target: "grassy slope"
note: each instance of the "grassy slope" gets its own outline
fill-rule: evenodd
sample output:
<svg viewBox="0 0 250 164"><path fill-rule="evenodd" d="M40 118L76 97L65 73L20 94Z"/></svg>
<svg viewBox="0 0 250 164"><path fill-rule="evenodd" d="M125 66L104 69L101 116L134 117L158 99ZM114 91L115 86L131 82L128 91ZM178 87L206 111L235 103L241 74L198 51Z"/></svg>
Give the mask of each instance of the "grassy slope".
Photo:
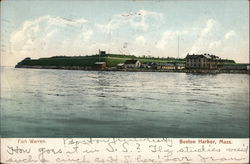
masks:
<svg viewBox="0 0 250 164"><path fill-rule="evenodd" d="M183 59L175 59L169 58L171 59L163 58L150 58L140 57L124 55L109 54L105 61L106 61L106 62L109 67L114 67L118 65L116 64L123 63L127 60L132 59L136 59L140 61L142 63L153 62L157 63L166 62L172 62L181 63L185 63L185 60Z"/></svg>
<svg viewBox="0 0 250 164"><path fill-rule="evenodd" d="M93 66L95 62L101 61L105 61L106 62L108 67L114 67L118 65L116 64L123 63L127 60L132 59L136 59L143 63L149 62L153 62L157 63L162 62L173 62L182 63L186 62L182 59L176 60L178 59L171 59L151 58L146 58L138 57L130 55L121 55L113 54L109 54L104 57L99 57L98 55L86 56L71 57L65 56L58 56L47 58L34 59L30 60L26 60L22 61L23 66L24 65L39 66Z"/></svg>
<svg viewBox="0 0 250 164"><path fill-rule="evenodd" d="M244 63L223 63L223 65L228 66L246 66L250 65L250 64Z"/></svg>
<svg viewBox="0 0 250 164"><path fill-rule="evenodd" d="M56 57L46 58L42 58L35 60L27 60L23 61L23 65L40 66L90 66L94 65L95 62L101 61L105 61L105 59L104 57L100 58L100 61L98 56L87 56L85 57Z"/></svg>

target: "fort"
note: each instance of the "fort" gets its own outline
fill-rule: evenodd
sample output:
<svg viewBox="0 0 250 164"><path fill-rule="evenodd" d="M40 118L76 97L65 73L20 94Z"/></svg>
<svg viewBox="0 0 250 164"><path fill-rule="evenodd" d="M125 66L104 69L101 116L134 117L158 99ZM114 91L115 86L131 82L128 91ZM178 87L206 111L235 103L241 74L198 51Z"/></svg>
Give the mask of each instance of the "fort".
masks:
<svg viewBox="0 0 250 164"><path fill-rule="evenodd" d="M201 54L189 54L184 58L162 57L152 57L148 56L138 57L133 55L117 54L108 54L104 51L99 50L98 54L88 56L55 56L47 58L33 59L28 57L18 63L15 67L18 68L24 68L47 69L57 69L80 70L87 70L110 71L121 71L144 72L175 72L198 73L249 73L249 63L235 63L235 60L222 59L217 56L208 54L207 53Z"/></svg>

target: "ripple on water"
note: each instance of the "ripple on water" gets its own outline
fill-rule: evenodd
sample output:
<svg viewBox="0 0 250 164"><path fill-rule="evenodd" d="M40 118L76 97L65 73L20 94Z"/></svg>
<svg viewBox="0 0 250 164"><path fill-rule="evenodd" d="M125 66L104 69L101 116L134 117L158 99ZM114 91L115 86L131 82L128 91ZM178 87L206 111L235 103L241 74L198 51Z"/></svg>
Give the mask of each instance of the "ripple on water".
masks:
<svg viewBox="0 0 250 164"><path fill-rule="evenodd" d="M216 136L221 138L234 137L249 137L249 75L229 74L208 75L177 73L155 73L145 72L141 73L127 72L111 72L48 70L14 69L4 69L1 77L8 79L11 83L10 89L1 89L1 131L7 136L21 137L22 136L36 136L55 137L59 135L63 136L64 132L70 137L95 137L99 136L104 137L115 137L119 136L134 137L210 137ZM38 126L41 127L41 131L36 130Z"/></svg>

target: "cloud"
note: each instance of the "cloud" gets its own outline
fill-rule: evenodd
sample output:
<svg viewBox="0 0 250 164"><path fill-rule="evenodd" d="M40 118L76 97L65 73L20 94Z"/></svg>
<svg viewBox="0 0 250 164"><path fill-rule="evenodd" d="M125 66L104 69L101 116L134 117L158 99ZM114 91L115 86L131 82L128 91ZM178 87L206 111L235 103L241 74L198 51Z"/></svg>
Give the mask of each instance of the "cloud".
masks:
<svg viewBox="0 0 250 164"><path fill-rule="evenodd" d="M200 36L201 38L206 36L207 35L212 31L216 24L216 21L214 19L210 19L208 20L207 20L205 28L202 29L200 33Z"/></svg>
<svg viewBox="0 0 250 164"><path fill-rule="evenodd" d="M84 31L84 29L81 33L81 37L85 38L84 39L85 41L86 39L86 41L90 39L93 34L93 31L91 30Z"/></svg>
<svg viewBox="0 0 250 164"><path fill-rule="evenodd" d="M222 42L223 41L214 41L209 44L209 49L213 49L218 47L221 46Z"/></svg>
<svg viewBox="0 0 250 164"><path fill-rule="evenodd" d="M236 50L237 49L234 45L234 43L228 41L233 37L237 35L236 34L234 30L229 30L225 34L225 29L222 24L219 24L216 20L210 19L206 21L206 25L202 28L199 29L201 30L197 30L198 37L194 43L192 44L191 49L188 53L212 53L217 55L221 57L222 58L229 58L233 59L234 55L238 53Z"/></svg>
<svg viewBox="0 0 250 164"><path fill-rule="evenodd" d="M159 49L166 49L167 45L171 43L173 43L174 40L176 40L175 44L177 41L178 36L186 35L188 34L188 30L176 31L172 31L168 30L170 31L165 31L162 35L160 40L157 42L156 47Z"/></svg>
<svg viewBox="0 0 250 164"><path fill-rule="evenodd" d="M146 42L146 40L144 36L137 36L135 39L135 41L139 44L140 44L144 45Z"/></svg>
<svg viewBox="0 0 250 164"><path fill-rule="evenodd" d="M113 15L108 21L102 24L98 24L94 22L90 22L84 18L78 19L73 19L49 16L44 16L31 20L25 21L20 28L11 34L10 38L11 52L14 57L4 57L14 64L28 56L34 58L59 55L76 55L93 54L99 49L105 50L112 53L134 54L139 55L164 56L173 56L177 57L177 53L182 57L188 53L213 53L225 58L230 54L237 53L231 49L236 49L230 39L236 36L236 32L231 29L225 29L221 23L214 19L208 19L201 22L195 22L190 26L186 26L181 29L177 29L170 26L166 26L168 20L164 23L163 15L161 13L144 10L137 10L139 11ZM179 35L181 49L177 47L177 41ZM4 54L11 54L7 52Z"/></svg>
<svg viewBox="0 0 250 164"><path fill-rule="evenodd" d="M220 52L220 50L226 43L227 45L226 40L224 40L223 30L220 25L216 20L212 19L207 19L209 20L204 21L204 23L199 26L197 24L192 27L187 27L183 30L168 30L162 33L162 34L155 47L162 52L167 52L173 55L178 53L179 50L182 57L185 53L207 53ZM178 43L177 45L178 35L180 39L180 46L182 48L177 50ZM231 37L233 33L231 32L227 34Z"/></svg>
<svg viewBox="0 0 250 164"><path fill-rule="evenodd" d="M21 55L27 55L31 54L33 56L34 53L38 55L44 54L50 56L49 52L56 52L57 50L61 52L65 49L64 45L69 45L73 47L81 46L85 42L89 40L93 36L93 31L88 25L87 20L83 18L79 19L73 19L58 17L47 16L43 16L33 20L25 21L20 29L12 33L10 37L10 41L12 45L11 50L12 54ZM68 46L69 50L71 48Z"/></svg>
<svg viewBox="0 0 250 164"><path fill-rule="evenodd" d="M210 19L206 21L206 23L205 27L201 28L197 30L198 36L198 37L194 43L193 44L190 50L190 53L204 53L208 51L210 51L210 49L220 45L222 44L217 41L212 40L210 39L215 37L211 37L211 35L215 35L215 31L217 23L214 19Z"/></svg>
<svg viewBox="0 0 250 164"><path fill-rule="evenodd" d="M58 26L58 25L62 27L65 27L69 25L76 26L80 24L86 23L88 21L84 19L73 19L58 17L53 17L47 16L47 19L49 26L55 25Z"/></svg>
<svg viewBox="0 0 250 164"><path fill-rule="evenodd" d="M100 30L106 32L122 28L131 28L140 30L145 31L147 31L150 25L151 26L155 24L151 22L153 22L158 21L156 22L161 22L163 18L163 14L156 12L144 10L138 10L137 12L133 12L118 14L112 16L108 23L104 24L96 24L96 27Z"/></svg>
<svg viewBox="0 0 250 164"><path fill-rule="evenodd" d="M232 37L236 35L236 33L232 30L228 32L224 35L224 39L227 40L228 40Z"/></svg>

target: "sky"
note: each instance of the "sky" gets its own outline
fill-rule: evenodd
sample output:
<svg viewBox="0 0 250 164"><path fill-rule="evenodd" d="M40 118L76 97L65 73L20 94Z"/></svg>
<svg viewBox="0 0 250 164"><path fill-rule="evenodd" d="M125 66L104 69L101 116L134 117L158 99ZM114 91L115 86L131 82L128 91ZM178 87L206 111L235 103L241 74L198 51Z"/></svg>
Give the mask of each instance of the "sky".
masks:
<svg viewBox="0 0 250 164"><path fill-rule="evenodd" d="M1 5L1 66L13 66L18 62L27 57L36 58L65 55L70 56L89 55L98 53L99 49L110 53L123 54L127 54L139 56L174 57L184 58L189 53L210 53L225 59L232 59L239 63L249 63L249 0L212 0L208 1L196 0L180 0L176 1L172 0L141 0L133 1L125 0L121 1L117 0L102 1L54 0L49 1L27 0L2 0Z"/></svg>

